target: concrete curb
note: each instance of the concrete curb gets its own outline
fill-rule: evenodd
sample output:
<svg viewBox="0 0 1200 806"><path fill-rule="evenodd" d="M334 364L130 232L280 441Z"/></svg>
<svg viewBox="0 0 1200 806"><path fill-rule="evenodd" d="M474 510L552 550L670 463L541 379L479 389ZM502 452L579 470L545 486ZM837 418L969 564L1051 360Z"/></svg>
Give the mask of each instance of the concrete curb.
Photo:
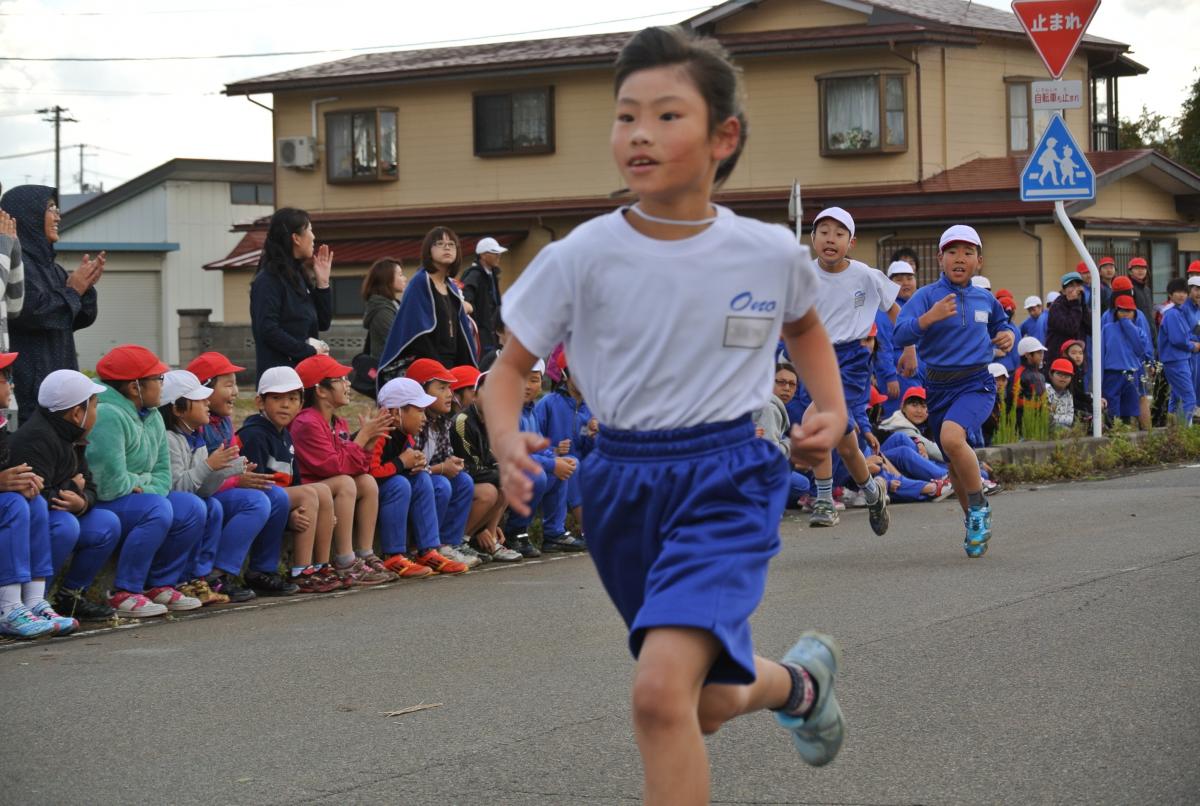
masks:
<svg viewBox="0 0 1200 806"><path fill-rule="evenodd" d="M1026 441L1010 444L976 449L976 453L980 460L993 464L1040 464L1050 461L1055 451L1061 447L1073 447L1085 456L1091 456L1111 443L1111 437L1092 437L1088 436L1049 441ZM1150 435L1165 432L1166 428L1156 428L1151 431L1135 431L1122 434L1123 438L1134 444L1144 442Z"/></svg>

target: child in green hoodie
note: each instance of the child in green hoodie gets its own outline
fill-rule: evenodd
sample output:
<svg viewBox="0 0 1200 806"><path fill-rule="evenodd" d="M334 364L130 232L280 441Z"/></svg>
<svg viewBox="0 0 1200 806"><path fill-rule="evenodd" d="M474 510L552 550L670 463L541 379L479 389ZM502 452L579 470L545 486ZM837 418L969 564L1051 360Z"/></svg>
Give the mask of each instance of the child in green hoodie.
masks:
<svg viewBox="0 0 1200 806"><path fill-rule="evenodd" d="M173 588L197 542L201 538L206 520L206 506L196 495L172 490L170 461L165 430L160 411L163 377L168 368L147 348L136 345L119 345L104 355L95 368L107 390L100 394L96 421L85 453L97 487L98 507L112 511L120 519L124 536L118 558L114 592L109 602L119 616L137 618L162 615L170 611L198 609L202 602Z"/></svg>

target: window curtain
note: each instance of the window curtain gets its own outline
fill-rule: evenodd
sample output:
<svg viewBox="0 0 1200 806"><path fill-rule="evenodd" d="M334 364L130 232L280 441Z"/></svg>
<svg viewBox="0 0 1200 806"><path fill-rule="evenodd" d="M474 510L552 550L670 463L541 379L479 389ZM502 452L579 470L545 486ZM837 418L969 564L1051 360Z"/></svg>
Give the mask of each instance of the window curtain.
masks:
<svg viewBox="0 0 1200 806"><path fill-rule="evenodd" d="M1029 137L1028 98L1029 86L1022 83L1013 83L1008 85L1009 99L1009 122L1010 132L1009 137L1010 149L1015 152L1025 151L1030 148Z"/></svg>
<svg viewBox="0 0 1200 806"><path fill-rule="evenodd" d="M827 128L826 135L827 147L832 150L854 150L878 148L880 143L879 96L878 79L873 76L858 77L827 80L825 91Z"/></svg>
<svg viewBox="0 0 1200 806"><path fill-rule="evenodd" d="M376 170L375 117L374 113L360 113L353 116L353 159L355 175L374 175Z"/></svg>
<svg viewBox="0 0 1200 806"><path fill-rule="evenodd" d="M330 174L332 178L347 179L352 176L351 157L351 123L349 115L331 115L326 118L327 123L328 155L330 163Z"/></svg>
<svg viewBox="0 0 1200 806"><path fill-rule="evenodd" d="M548 145L547 110L547 94L541 91L513 93L512 97L512 132L514 149Z"/></svg>

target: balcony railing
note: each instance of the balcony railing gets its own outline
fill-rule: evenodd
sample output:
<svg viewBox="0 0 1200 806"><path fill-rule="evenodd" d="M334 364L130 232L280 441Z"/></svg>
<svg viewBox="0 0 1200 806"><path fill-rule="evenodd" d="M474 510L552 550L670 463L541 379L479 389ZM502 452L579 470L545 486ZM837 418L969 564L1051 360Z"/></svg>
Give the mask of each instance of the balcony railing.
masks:
<svg viewBox="0 0 1200 806"><path fill-rule="evenodd" d="M1114 151L1119 149L1118 134L1118 126L1114 123L1093 123L1092 128L1092 151Z"/></svg>

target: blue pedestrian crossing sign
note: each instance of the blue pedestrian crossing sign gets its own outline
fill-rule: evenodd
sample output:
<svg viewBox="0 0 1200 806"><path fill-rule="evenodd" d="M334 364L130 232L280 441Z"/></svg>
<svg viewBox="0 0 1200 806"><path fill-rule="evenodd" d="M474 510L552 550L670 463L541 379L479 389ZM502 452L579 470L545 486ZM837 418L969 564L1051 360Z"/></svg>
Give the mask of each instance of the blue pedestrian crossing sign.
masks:
<svg viewBox="0 0 1200 806"><path fill-rule="evenodd" d="M1023 202L1093 199L1095 195L1095 173L1081 150L1072 137L1060 114L1054 114L1022 171L1020 186L1020 197Z"/></svg>

